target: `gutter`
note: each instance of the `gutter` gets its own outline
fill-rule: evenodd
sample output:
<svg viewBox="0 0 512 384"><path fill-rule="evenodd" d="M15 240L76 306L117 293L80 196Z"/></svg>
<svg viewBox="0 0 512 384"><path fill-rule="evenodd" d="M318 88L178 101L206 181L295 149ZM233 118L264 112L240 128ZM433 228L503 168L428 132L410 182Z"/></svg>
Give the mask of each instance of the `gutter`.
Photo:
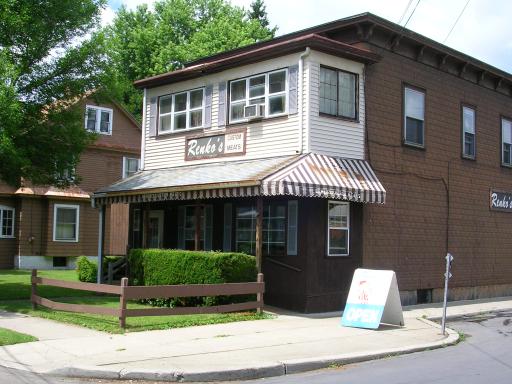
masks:
<svg viewBox="0 0 512 384"><path fill-rule="evenodd" d="M304 65L304 60L310 53L310 47L308 46L303 53L299 56L299 67L298 71L299 81L299 85L298 89L299 93L299 106L298 104L299 112L299 122L300 126L299 133L299 148L298 153L302 154L304 151L303 141L304 133L304 115L303 111L304 95L304 83L303 79ZM308 130L306 126L306 133Z"/></svg>

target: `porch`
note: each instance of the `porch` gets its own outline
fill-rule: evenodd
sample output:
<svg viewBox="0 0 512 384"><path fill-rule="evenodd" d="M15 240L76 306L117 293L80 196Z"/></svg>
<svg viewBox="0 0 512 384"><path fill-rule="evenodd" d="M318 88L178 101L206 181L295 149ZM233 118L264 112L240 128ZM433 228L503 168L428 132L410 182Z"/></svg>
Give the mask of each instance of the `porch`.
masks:
<svg viewBox="0 0 512 384"><path fill-rule="evenodd" d="M308 313L341 308L348 292L353 270L362 265L362 216L364 202L384 203L385 191L367 163L363 161L338 159L312 154L300 156L235 162L217 163L141 172L126 181L110 186L108 191L95 193L95 203L102 211L106 203L125 202L130 204L129 248L173 248L193 250L212 250L242 252L255 256L258 269L266 278L265 303ZM163 185L166 190L158 190L155 184Z"/></svg>

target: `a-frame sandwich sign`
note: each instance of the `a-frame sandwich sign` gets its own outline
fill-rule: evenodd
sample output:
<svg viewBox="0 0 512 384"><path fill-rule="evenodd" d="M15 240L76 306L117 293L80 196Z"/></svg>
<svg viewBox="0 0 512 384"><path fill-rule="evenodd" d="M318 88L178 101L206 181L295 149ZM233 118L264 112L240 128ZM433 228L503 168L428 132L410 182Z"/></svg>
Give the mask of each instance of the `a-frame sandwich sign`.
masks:
<svg viewBox="0 0 512 384"><path fill-rule="evenodd" d="M381 323L403 326L404 322L401 303L398 288L395 272L387 270L355 269L353 278L342 319L342 326L377 329Z"/></svg>

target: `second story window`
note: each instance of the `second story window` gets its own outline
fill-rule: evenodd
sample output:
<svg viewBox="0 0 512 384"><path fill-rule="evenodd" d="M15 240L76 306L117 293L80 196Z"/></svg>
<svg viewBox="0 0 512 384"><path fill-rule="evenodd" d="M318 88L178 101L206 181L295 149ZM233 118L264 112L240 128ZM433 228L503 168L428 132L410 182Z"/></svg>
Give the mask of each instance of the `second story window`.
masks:
<svg viewBox="0 0 512 384"><path fill-rule="evenodd" d="M512 166L512 120L507 119L503 117L501 121L502 133L502 164L508 166Z"/></svg>
<svg viewBox="0 0 512 384"><path fill-rule="evenodd" d="M110 135L112 132L112 124L113 110L109 108L88 105L86 106L85 127L86 129L92 132L96 132L102 134L106 134Z"/></svg>
<svg viewBox="0 0 512 384"><path fill-rule="evenodd" d="M203 88L170 95L159 97L159 133L166 133L183 131L188 129L201 128L204 124L204 89Z"/></svg>
<svg viewBox="0 0 512 384"><path fill-rule="evenodd" d="M320 74L319 99L319 113L351 119L357 119L357 85L358 83L356 74L324 67L320 67Z"/></svg>
<svg viewBox="0 0 512 384"><path fill-rule="evenodd" d="M424 131L425 109L425 92L415 88L405 86L404 91L404 143L410 145L420 147L424 147Z"/></svg>
<svg viewBox="0 0 512 384"><path fill-rule="evenodd" d="M286 113L287 99L287 70L285 69L254 76L247 78L236 80L230 82L229 113L229 121L232 123L246 120L244 113L245 107L251 105L264 105L264 114L260 117L268 117L280 115Z"/></svg>
<svg viewBox="0 0 512 384"><path fill-rule="evenodd" d="M462 143L463 157L471 159L475 158L476 151L475 138L475 111L472 107L464 106L462 108Z"/></svg>
<svg viewBox="0 0 512 384"><path fill-rule="evenodd" d="M123 157L123 178L129 177L136 173L139 169L139 159L137 158L133 158Z"/></svg>

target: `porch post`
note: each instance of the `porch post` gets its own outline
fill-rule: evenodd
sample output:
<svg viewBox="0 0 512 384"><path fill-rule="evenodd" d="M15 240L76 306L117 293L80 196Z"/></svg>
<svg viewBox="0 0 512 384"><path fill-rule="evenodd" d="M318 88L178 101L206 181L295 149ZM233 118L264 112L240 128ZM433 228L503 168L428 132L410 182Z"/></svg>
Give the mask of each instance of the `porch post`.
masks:
<svg viewBox="0 0 512 384"><path fill-rule="evenodd" d="M104 249L105 227L105 205L101 205L99 209L99 221L98 244L98 258L97 279L97 283L101 285L103 278L103 270L102 265L104 253Z"/></svg>
<svg viewBox="0 0 512 384"><path fill-rule="evenodd" d="M149 232L148 234L149 228L149 203L144 203L143 206L143 212L142 210L143 218L142 239L142 247L146 249L147 247L148 249L149 241Z"/></svg>
<svg viewBox="0 0 512 384"><path fill-rule="evenodd" d="M261 273L262 267L262 247L263 235L262 231L263 221L263 204L262 197L258 195L257 199L256 210L257 208L256 225L256 262L258 273Z"/></svg>
<svg viewBox="0 0 512 384"><path fill-rule="evenodd" d="M201 230L200 215L200 208L199 204L196 203L195 208L195 229L194 244L194 248L196 251L200 250L200 234Z"/></svg>

